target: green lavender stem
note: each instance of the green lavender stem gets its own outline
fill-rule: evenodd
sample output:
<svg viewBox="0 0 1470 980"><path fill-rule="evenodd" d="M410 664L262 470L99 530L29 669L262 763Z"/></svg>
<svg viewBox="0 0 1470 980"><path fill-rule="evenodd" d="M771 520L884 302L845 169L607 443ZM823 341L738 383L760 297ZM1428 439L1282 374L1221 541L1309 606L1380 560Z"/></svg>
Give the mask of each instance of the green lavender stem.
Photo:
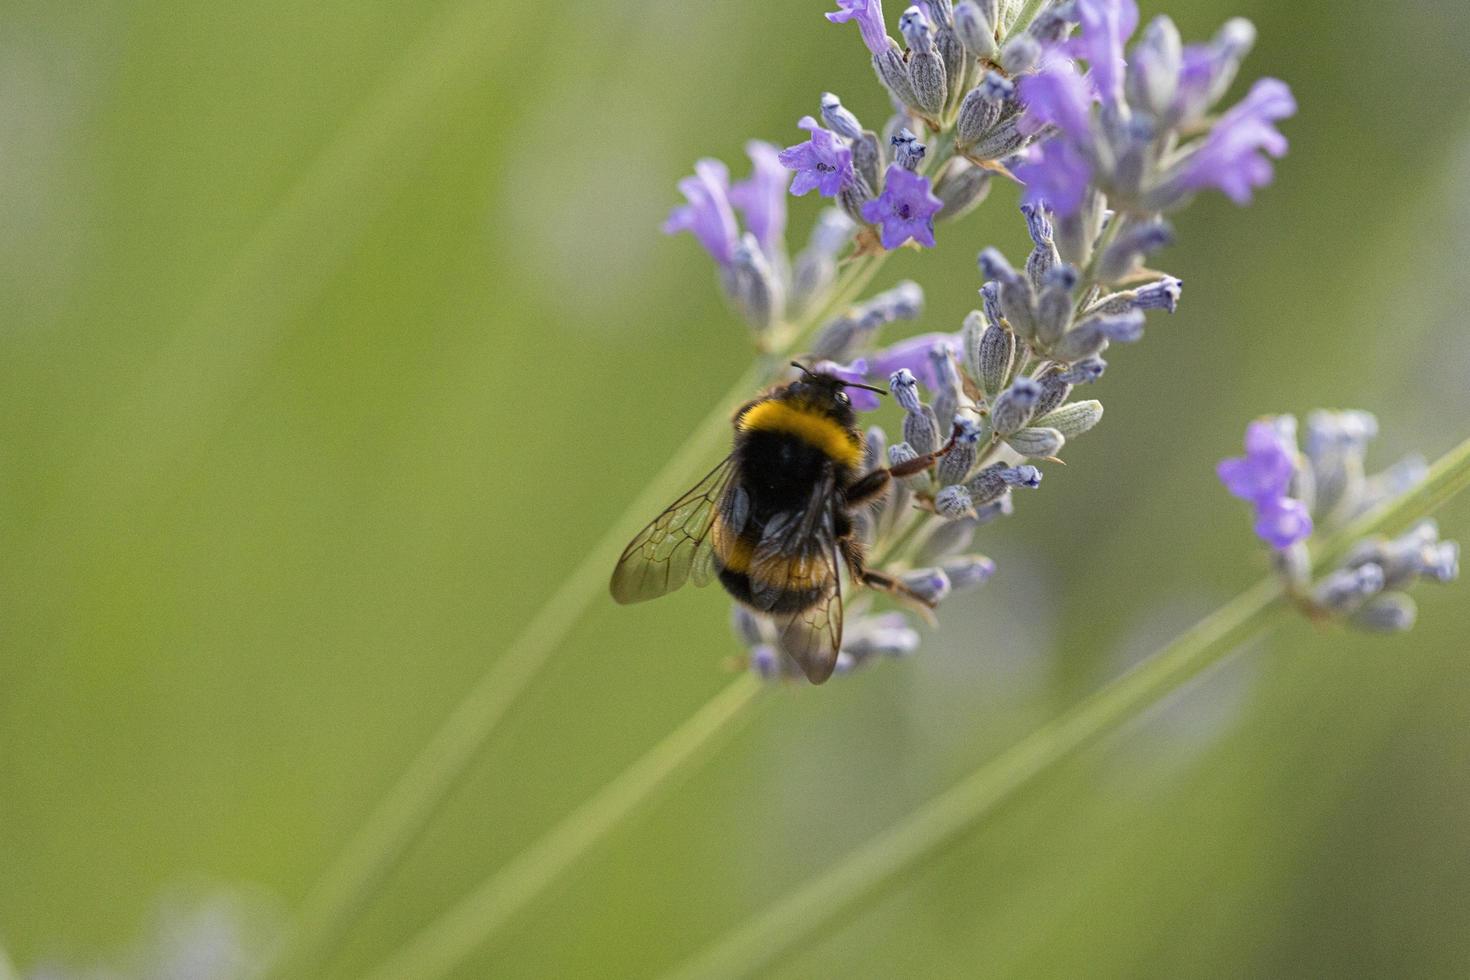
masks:
<svg viewBox="0 0 1470 980"><path fill-rule="evenodd" d="M734 977L758 972L808 936L849 913L854 906L906 874L912 873L998 808L1038 776L1056 767L1165 699L1191 679L1227 659L1247 641L1267 629L1287 607L1281 582L1271 577L1249 589L1174 640L1167 647L1027 737L888 830L881 833L831 868L777 901L685 962L670 977L682 978ZM1397 530L1425 516L1470 485L1470 439L1436 462L1424 483L1342 531L1329 540L1314 563L1315 571L1326 570L1362 536Z"/></svg>
<svg viewBox="0 0 1470 980"><path fill-rule="evenodd" d="M494 935L509 920L680 771L712 751L717 739L732 732L737 722L744 719L762 686L754 674L747 672L737 677L687 720L551 830L401 948L390 961L371 974L369 980L414 980L446 974Z"/></svg>
<svg viewBox="0 0 1470 980"><path fill-rule="evenodd" d="M381 884L399 865L488 742L508 709L522 694L588 608L606 589L607 577L626 544L647 519L681 491L729 433L728 411L785 368L785 355L762 358L746 370L671 459L577 566L451 713L310 892L278 946L255 975L262 979L312 976L328 961ZM833 289L833 301L821 305L822 313L791 329L793 351L831 313L850 303L883 263L887 252L856 259Z"/></svg>

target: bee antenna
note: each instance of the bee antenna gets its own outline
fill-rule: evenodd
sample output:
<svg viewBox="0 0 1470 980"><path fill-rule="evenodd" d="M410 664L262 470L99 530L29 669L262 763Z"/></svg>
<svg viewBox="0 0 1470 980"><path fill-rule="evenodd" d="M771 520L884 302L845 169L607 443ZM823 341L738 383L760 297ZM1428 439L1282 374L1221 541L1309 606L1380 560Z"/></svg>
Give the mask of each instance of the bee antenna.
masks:
<svg viewBox="0 0 1470 980"><path fill-rule="evenodd" d="M845 387L862 389L882 395L887 395L888 391L880 387L857 382L843 382Z"/></svg>
<svg viewBox="0 0 1470 980"><path fill-rule="evenodd" d="M789 363L794 367L802 371L804 375L810 376L812 373L807 367L794 360Z"/></svg>

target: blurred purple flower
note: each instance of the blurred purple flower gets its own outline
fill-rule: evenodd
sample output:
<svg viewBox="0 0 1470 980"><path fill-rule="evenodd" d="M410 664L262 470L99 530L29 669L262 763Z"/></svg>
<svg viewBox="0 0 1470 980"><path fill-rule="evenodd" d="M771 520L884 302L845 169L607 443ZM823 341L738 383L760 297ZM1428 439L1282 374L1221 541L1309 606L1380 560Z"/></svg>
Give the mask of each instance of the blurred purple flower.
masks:
<svg viewBox="0 0 1470 980"><path fill-rule="evenodd" d="M887 49L890 43L884 22L881 0L837 0L840 10L825 14L828 20L834 23L844 23L856 19L864 42L870 51L875 55Z"/></svg>
<svg viewBox="0 0 1470 980"><path fill-rule="evenodd" d="M1296 104L1288 86L1279 80L1264 78L1257 81L1244 99L1223 115L1187 161L1180 176L1181 186L1194 190L1210 187L1218 188L1239 205L1249 203L1254 188L1268 184L1273 176L1273 168L1264 154L1279 158L1287 151L1287 141L1272 123L1295 114Z"/></svg>
<svg viewBox="0 0 1470 980"><path fill-rule="evenodd" d="M1069 49L1073 56L1085 59L1090 67L1090 79L1095 90L1105 103L1115 106L1122 101L1125 63L1123 48L1124 41L1137 29L1138 9L1134 0L1076 0L1073 13L1080 24L1080 35L1070 43Z"/></svg>
<svg viewBox="0 0 1470 980"><path fill-rule="evenodd" d="M667 235L689 230L722 267L731 262L738 238L738 228L729 198L729 172L724 163L706 157L695 164L695 176L679 180L678 187L689 202L672 210L663 227Z"/></svg>
<svg viewBox="0 0 1470 980"><path fill-rule="evenodd" d="M778 155L779 163L787 169L797 172L790 189L792 195L801 196L815 188L823 197L835 197L854 180L854 174L851 149L834 134L823 128L812 116L804 116L797 124L812 134L808 141L783 149Z"/></svg>
<svg viewBox="0 0 1470 980"><path fill-rule="evenodd" d="M895 343L866 359L867 377L885 380L901 369L907 369L931 391L937 391L941 383L936 363L931 354L936 348L942 347L954 352L959 350L961 342L959 334L936 333L918 335Z"/></svg>
<svg viewBox="0 0 1470 980"><path fill-rule="evenodd" d="M754 234L767 256L777 255L783 244L787 215L786 193L791 176L780 161L778 147L763 141L753 140L746 143L746 151L753 165L751 176L730 188L728 195L729 202L744 214L746 226Z"/></svg>
<svg viewBox="0 0 1470 980"><path fill-rule="evenodd" d="M1304 503L1291 498L1283 497L1258 504L1254 528L1256 535L1276 550L1284 550L1312 535L1313 523Z"/></svg>
<svg viewBox="0 0 1470 980"><path fill-rule="evenodd" d="M924 246L935 247L933 224L934 215L942 208L943 202L932 193L928 179L895 164L891 164L885 176L884 187L879 197L863 204L860 213L866 221L880 225L880 242L885 249L895 249L911 239Z"/></svg>
<svg viewBox="0 0 1470 980"><path fill-rule="evenodd" d="M1246 456L1222 460L1217 467L1217 474L1229 492L1237 497L1254 503L1285 496L1295 469L1295 452L1272 421L1258 420L1249 425L1245 439Z"/></svg>
<svg viewBox="0 0 1470 980"><path fill-rule="evenodd" d="M1057 126L1066 136L1083 143L1091 141L1090 113L1093 96L1086 81L1078 74L1074 64L1065 60L1053 60L1039 71L1020 80L1018 88L1019 97L1026 111L1020 122L1021 129L1028 134L1037 133L1048 124Z"/></svg>
<svg viewBox="0 0 1470 980"><path fill-rule="evenodd" d="M1057 138L1033 145L1023 152L1023 162L1013 166L1013 172L1025 185L1023 201L1030 205L1044 205L1059 218L1069 217L1080 209L1092 178L1092 168L1086 157L1068 140Z"/></svg>

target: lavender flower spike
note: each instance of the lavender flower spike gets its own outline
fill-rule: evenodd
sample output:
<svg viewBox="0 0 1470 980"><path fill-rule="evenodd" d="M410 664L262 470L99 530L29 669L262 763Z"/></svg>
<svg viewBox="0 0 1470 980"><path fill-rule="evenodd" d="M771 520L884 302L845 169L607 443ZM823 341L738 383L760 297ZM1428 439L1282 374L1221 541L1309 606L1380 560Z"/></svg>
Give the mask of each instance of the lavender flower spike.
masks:
<svg viewBox="0 0 1470 980"><path fill-rule="evenodd" d="M689 230L721 266L729 266L739 237L738 228L729 198L729 170L721 161L705 158L695 164L695 176L681 179L677 185L689 203L673 209L662 229L667 235Z"/></svg>
<svg viewBox="0 0 1470 980"><path fill-rule="evenodd" d="M924 246L935 247L933 223L935 214L943 207L943 202L933 194L927 178L907 170L896 164L891 164L886 174L884 188L879 197L863 204L860 215L869 222L880 225L880 242L885 249L897 248L911 239Z"/></svg>
<svg viewBox="0 0 1470 980"><path fill-rule="evenodd" d="M781 151L778 156L781 165L797 173L789 191L796 196L801 196L815 188L824 197L837 197L854 179L852 150L832 133L824 128L811 116L803 116L798 125L812 134L809 140Z"/></svg>
<svg viewBox="0 0 1470 980"><path fill-rule="evenodd" d="M778 147L763 141L753 140L746 143L746 151L753 164L751 177L730 187L728 198L731 204L743 212L748 230L754 234L767 257L778 255L783 246L787 216L786 194L791 175L780 162Z"/></svg>
<svg viewBox="0 0 1470 980"><path fill-rule="evenodd" d="M881 0L837 0L840 10L825 14L826 18L832 23L844 23L856 19L864 42L872 54L876 55L886 50L890 43L884 22Z"/></svg>
<svg viewBox="0 0 1470 980"><path fill-rule="evenodd" d="M1186 161L1179 176L1180 186L1191 191L1215 186L1236 203L1243 205L1250 202L1253 189L1268 184L1273 176L1273 168L1264 154L1279 158L1287 152L1287 141L1272 123L1295 114L1296 104L1288 85L1276 79L1264 78L1257 81L1244 99L1225 113L1197 150Z"/></svg>

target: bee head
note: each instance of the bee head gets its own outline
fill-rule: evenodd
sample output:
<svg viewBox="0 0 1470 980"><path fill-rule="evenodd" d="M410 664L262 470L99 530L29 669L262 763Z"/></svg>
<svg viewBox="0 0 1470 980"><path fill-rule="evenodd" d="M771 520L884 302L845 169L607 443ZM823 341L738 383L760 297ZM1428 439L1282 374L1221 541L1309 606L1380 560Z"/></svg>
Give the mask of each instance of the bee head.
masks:
<svg viewBox="0 0 1470 980"><path fill-rule="evenodd" d="M856 424L856 415L844 388L859 388L881 394L887 393L884 389L858 382L847 381L832 374L812 370L797 362L791 362L793 367L801 371L801 376L781 389L778 396L803 404L839 421L845 426L850 427Z"/></svg>

